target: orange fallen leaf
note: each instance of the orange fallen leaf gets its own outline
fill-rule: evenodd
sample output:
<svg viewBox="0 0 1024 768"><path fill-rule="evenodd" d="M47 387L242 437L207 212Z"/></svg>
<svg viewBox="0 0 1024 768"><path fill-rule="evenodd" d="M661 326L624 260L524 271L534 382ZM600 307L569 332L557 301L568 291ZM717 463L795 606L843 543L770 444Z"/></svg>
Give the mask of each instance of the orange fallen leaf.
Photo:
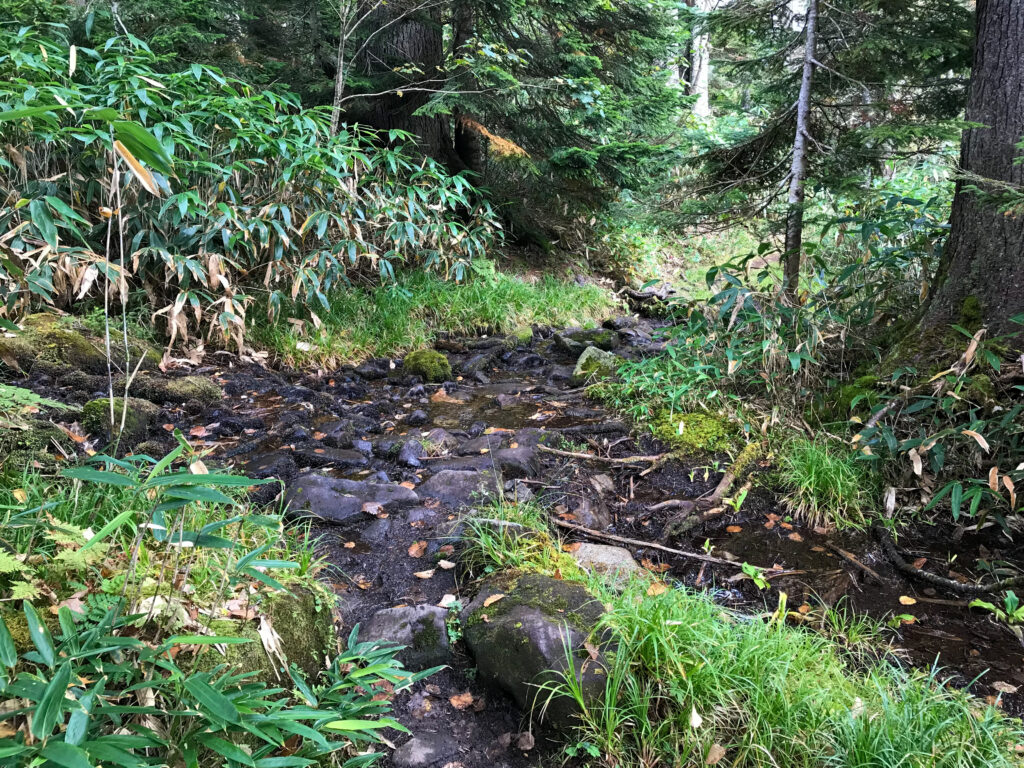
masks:
<svg viewBox="0 0 1024 768"><path fill-rule="evenodd" d="M472 706L474 698L471 692L465 692L465 693L454 695L449 698L449 701L453 708L459 711L462 711Z"/></svg>
<svg viewBox="0 0 1024 768"><path fill-rule="evenodd" d="M201 425L196 426L191 428L188 434L193 437L205 437L208 433L206 427Z"/></svg>
<svg viewBox="0 0 1024 768"><path fill-rule="evenodd" d="M927 562L927 557L920 557L913 562L913 567L917 569L921 569Z"/></svg>
<svg viewBox="0 0 1024 768"><path fill-rule="evenodd" d="M726 756L726 749L721 745L716 743L711 746L708 752L705 762L706 765L716 765Z"/></svg>
<svg viewBox="0 0 1024 768"><path fill-rule="evenodd" d="M28 496L26 492L23 488L17 488L12 491L12 494L17 501L23 504L28 502Z"/></svg>
<svg viewBox="0 0 1024 768"><path fill-rule="evenodd" d="M775 520L770 520L764 524L764 528L770 530L774 528L776 524Z"/></svg>
<svg viewBox="0 0 1024 768"><path fill-rule="evenodd" d="M812 609L811 605L805 603L800 605L797 610L799 614L805 615L809 613Z"/></svg>
<svg viewBox="0 0 1024 768"><path fill-rule="evenodd" d="M422 557L425 553L428 545L425 540L419 540L412 543L407 550L409 557L416 558Z"/></svg>
<svg viewBox="0 0 1024 768"><path fill-rule="evenodd" d="M669 586L663 581L656 581L650 585L646 592L648 596L655 596L663 594L669 590Z"/></svg>
<svg viewBox="0 0 1024 768"><path fill-rule="evenodd" d="M437 566L443 570L450 570L456 567L456 563L443 559L438 561Z"/></svg>
<svg viewBox="0 0 1024 768"><path fill-rule="evenodd" d="M570 553L575 552L579 550L581 546L581 542L573 542L571 543L563 544L562 547L563 551Z"/></svg>
<svg viewBox="0 0 1024 768"><path fill-rule="evenodd" d="M906 606L911 606L917 603L916 599L910 596L902 595L899 599L900 604Z"/></svg>
<svg viewBox="0 0 1024 768"><path fill-rule="evenodd" d="M741 526L735 525L731 525L726 528L727 533L738 533L743 530Z"/></svg>
<svg viewBox="0 0 1024 768"><path fill-rule="evenodd" d="M402 481L399 485L406 488L411 490L416 488L416 484L409 481Z"/></svg>
<svg viewBox="0 0 1024 768"><path fill-rule="evenodd" d="M788 534L787 538L795 542L803 542L803 537L797 532L793 532Z"/></svg>
<svg viewBox="0 0 1024 768"><path fill-rule="evenodd" d="M432 578L435 572L435 569L431 569L422 571L412 574L417 578L426 580Z"/></svg>
<svg viewBox="0 0 1024 768"><path fill-rule="evenodd" d="M354 541L347 541L349 542L345 542L343 546L347 549L351 549L355 548L356 544Z"/></svg>
<svg viewBox="0 0 1024 768"><path fill-rule="evenodd" d="M793 525L791 523L785 522L780 522L779 525L783 528L787 530L791 530L793 529Z"/></svg>
<svg viewBox="0 0 1024 768"><path fill-rule="evenodd" d="M484 607L488 607L492 605L505 597L505 595L501 593L497 593L486 598L483 603Z"/></svg>

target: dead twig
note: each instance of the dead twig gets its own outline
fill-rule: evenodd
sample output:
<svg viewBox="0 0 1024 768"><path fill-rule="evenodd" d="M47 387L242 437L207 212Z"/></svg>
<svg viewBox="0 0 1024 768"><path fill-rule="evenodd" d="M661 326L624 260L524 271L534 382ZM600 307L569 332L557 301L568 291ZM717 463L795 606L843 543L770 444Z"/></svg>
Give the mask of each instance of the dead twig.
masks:
<svg viewBox="0 0 1024 768"><path fill-rule="evenodd" d="M857 559L853 554L827 541L824 546L843 557L848 562L874 578L880 583L884 584L887 581L881 577L877 572Z"/></svg>
<svg viewBox="0 0 1024 768"><path fill-rule="evenodd" d="M655 456L636 456L619 458L599 456L599 455L555 449L544 445L538 445L538 449L544 452L568 458L617 464L655 463L664 458L666 454Z"/></svg>
<svg viewBox="0 0 1024 768"><path fill-rule="evenodd" d="M653 549L681 557L726 566L737 569L742 569L743 563L728 560L698 553L688 552L672 548L653 542L638 540L593 530L556 519L551 520L558 527L569 530L586 537L603 541L608 541L637 547ZM773 569L756 566L759 570L771 573Z"/></svg>

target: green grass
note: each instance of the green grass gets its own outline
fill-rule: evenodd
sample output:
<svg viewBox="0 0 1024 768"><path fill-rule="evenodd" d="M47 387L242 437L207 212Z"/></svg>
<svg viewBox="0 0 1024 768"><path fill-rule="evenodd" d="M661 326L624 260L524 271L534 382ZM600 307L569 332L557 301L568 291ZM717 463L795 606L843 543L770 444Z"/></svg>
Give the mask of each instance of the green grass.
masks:
<svg viewBox="0 0 1024 768"><path fill-rule="evenodd" d="M252 341L292 364L305 364L357 362L367 358L396 356L431 344L440 334L471 335L479 333L508 334L537 324L558 327L595 324L613 312L617 304L608 292L594 285L580 285L546 276L535 283L481 266L469 282L460 284L420 272L400 276L396 284L369 288L352 287L334 293L330 300L331 310L318 313L323 327L314 331L307 322L307 335L301 335L287 322L288 312L280 322L253 329Z"/></svg>
<svg viewBox="0 0 1024 768"><path fill-rule="evenodd" d="M824 525L838 528L863 527L878 501L875 497L878 483L869 465L847 446L824 440L814 441L796 437L782 448L779 464L780 480L787 490L786 503L795 514L813 526Z"/></svg>
<svg viewBox="0 0 1024 768"><path fill-rule="evenodd" d="M717 764L740 768L996 768L1020 765L1013 748L1024 738L1020 723L960 691L942 685L935 673L898 667L878 653L879 628L838 611L827 611L815 630L788 624L777 614L748 616L720 607L708 594L677 588L649 595L650 579L636 578L614 586L561 564L564 554L544 524L543 511L532 505L520 510L505 504L480 512L482 516L513 519L537 535L496 536L493 526L471 522L467 536L475 569L487 571L510 567L541 572L583 582L609 610L595 634L610 637L608 681L603 698L584 702L572 675L547 690L576 697L584 714L576 731L567 736L567 748L596 756L590 765L623 768L701 766L717 756Z"/></svg>

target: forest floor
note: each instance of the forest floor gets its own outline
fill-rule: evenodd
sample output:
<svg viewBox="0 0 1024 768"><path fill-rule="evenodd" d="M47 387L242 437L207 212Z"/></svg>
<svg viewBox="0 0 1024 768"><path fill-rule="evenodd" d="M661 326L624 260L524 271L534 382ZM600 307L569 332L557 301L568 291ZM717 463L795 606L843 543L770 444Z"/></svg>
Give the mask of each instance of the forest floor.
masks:
<svg viewBox="0 0 1024 768"><path fill-rule="evenodd" d="M332 587L339 594L344 632L395 606L443 606L469 603L476 584L462 569L437 565L458 559L460 511L487 504L486 493L536 503L558 521L635 540L626 546L634 560L666 583L709 591L721 605L753 613L774 610L783 591L794 616L813 629L825 625L823 606L835 606L893 624L891 657L925 668L937 663L947 678L1019 715L1024 706L1024 646L1007 628L969 610L967 598L908 581L893 568L870 533L805 528L792 519L776 495L756 480L769 466L755 468L753 486L739 510L727 510L678 537L662 538L672 511L651 514L650 507L665 500L695 500L713 491L728 463L726 457L674 458L660 465L623 458L664 455L667 448L593 401L570 381L577 355L546 331L512 346L500 337L438 342L457 374L446 384L421 384L385 358L322 375L272 370L225 355L216 364L180 371L209 377L223 389L223 400L208 408L164 405L155 428L159 441L178 428L197 446L210 448L210 464L224 464L253 477L281 479L294 509L307 508ZM415 735L390 758L399 767L550 765L561 759L557 747L532 733L528 718L504 694L487 689L475 674L477 665L459 641L459 624L447 623L450 637L437 661L449 667L396 700L396 715ZM968 578L980 550L990 559L1021 562L1011 543L995 527L963 533L948 526L918 525L899 540L908 559ZM619 353L634 357L657 351L656 330L644 321L621 322ZM740 568L744 562L761 567L770 586L763 590ZM57 400L69 395L43 380L27 384ZM590 536L565 530L565 549ZM660 542L678 554L653 547ZM591 454L587 460L565 454Z"/></svg>

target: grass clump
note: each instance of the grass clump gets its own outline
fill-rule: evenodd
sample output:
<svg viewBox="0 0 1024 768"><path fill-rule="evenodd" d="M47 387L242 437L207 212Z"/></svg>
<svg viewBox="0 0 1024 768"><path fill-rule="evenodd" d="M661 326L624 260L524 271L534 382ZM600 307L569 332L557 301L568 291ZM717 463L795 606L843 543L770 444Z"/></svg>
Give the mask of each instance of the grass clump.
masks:
<svg viewBox="0 0 1024 768"><path fill-rule="evenodd" d="M812 526L863 527L866 523L872 501L873 491L877 483L871 468L847 448L825 441L814 441L797 437L787 444L781 453L779 470L781 482L787 490L786 502L792 511Z"/></svg>
<svg viewBox="0 0 1024 768"><path fill-rule="evenodd" d="M565 326L594 324L612 312L617 305L610 293L594 285L582 285L546 277L534 283L512 275L494 271L461 284L422 272L401 274L394 284L369 288L349 287L338 291L331 297L330 310L318 314L322 325L313 335L302 336L291 323L281 322L253 329L254 341L291 364L304 364L357 362L370 357L392 357L431 345L441 335L513 334L535 325Z"/></svg>
<svg viewBox="0 0 1024 768"><path fill-rule="evenodd" d="M943 685L935 673L901 668L872 650L878 633L861 620L845 621L843 611L826 611L818 631L788 624L784 595L776 612L755 617L724 609L709 594L680 588L652 589L652 578L636 577L613 584L564 564L565 552L548 533L540 507L502 505L480 514L516 521L523 528L514 536L498 536L492 523L471 520L466 535L475 572L515 568L582 582L607 609L593 636L601 639L609 664L606 692L598 701L584 697L573 675L544 686L546 694L573 696L583 714L566 751L572 754L590 753L596 764L633 768L718 764L741 768L889 768L999 768L1019 765L1012 748L1024 737L1020 724L965 693Z"/></svg>

